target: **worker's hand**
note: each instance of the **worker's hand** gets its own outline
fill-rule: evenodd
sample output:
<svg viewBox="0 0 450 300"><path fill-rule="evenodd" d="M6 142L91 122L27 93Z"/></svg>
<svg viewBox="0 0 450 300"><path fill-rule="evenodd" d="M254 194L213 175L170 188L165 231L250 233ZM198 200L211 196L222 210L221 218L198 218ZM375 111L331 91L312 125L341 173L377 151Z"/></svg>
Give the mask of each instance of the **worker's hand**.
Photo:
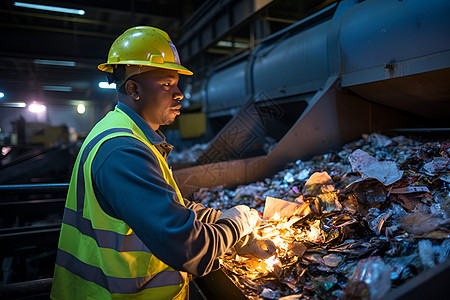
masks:
<svg viewBox="0 0 450 300"><path fill-rule="evenodd" d="M229 219L234 221L240 226L241 232L241 237L242 237L250 233L260 220L257 210L251 209L245 205L238 205L223 212L218 219Z"/></svg>
<svg viewBox="0 0 450 300"><path fill-rule="evenodd" d="M261 259L266 259L272 256L276 253L276 246L272 240L260 237L257 233L251 232L250 234L242 238L234 247L237 253L242 256L246 256L255 257Z"/></svg>

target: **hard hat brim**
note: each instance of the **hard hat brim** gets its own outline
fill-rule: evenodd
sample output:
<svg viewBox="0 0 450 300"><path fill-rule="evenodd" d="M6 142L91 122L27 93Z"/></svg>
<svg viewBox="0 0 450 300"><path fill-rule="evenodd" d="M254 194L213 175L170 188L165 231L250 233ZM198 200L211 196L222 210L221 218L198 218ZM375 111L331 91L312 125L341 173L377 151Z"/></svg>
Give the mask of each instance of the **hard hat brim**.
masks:
<svg viewBox="0 0 450 300"><path fill-rule="evenodd" d="M165 62L161 64L157 63L152 63L148 61L122 61L124 62L110 63L105 63L98 65L98 69L104 72L112 73L115 65L137 65L146 66L165 69L174 70L183 75L193 75L193 72L186 68L176 63L166 62Z"/></svg>

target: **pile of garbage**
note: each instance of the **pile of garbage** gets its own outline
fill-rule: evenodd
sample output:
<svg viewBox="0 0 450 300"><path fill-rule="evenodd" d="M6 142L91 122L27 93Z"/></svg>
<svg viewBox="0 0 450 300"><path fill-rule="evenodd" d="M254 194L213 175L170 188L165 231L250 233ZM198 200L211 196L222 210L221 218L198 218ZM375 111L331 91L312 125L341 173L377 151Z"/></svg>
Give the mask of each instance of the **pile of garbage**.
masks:
<svg viewBox="0 0 450 300"><path fill-rule="evenodd" d="M206 143L202 144L196 144L189 148L179 151L175 148L171 152L167 160L168 160L168 164L169 166L174 165L180 165L192 163L196 162L196 161L206 149L208 145L209 144Z"/></svg>
<svg viewBox="0 0 450 300"><path fill-rule="evenodd" d="M270 178L231 190L220 187L199 190L193 198L207 207L223 210L239 204L245 204L259 211L264 222L253 231L262 237L271 239L277 247L276 254L268 259L240 256L232 249L221 259L222 269L248 299L334 299L379 299L391 289L399 286L418 274L448 259L450 254L450 141L427 141L399 136L390 138L375 132L345 146L339 151L317 156L308 161L298 160Z"/></svg>

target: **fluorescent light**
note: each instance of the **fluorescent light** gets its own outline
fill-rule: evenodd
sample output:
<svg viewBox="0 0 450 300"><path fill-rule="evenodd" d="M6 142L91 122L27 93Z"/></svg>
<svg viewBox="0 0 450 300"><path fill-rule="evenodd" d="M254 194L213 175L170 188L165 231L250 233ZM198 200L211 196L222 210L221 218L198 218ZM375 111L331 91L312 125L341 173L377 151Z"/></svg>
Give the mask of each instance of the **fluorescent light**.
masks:
<svg viewBox="0 0 450 300"><path fill-rule="evenodd" d="M77 108L77 112L80 114L84 114L85 113L85 109L86 109L84 104L78 104Z"/></svg>
<svg viewBox="0 0 450 300"><path fill-rule="evenodd" d="M34 62L36 64L48 65L63 66L68 66L73 67L77 64L75 62L71 61L65 61L53 60L35 59Z"/></svg>
<svg viewBox="0 0 450 300"><path fill-rule="evenodd" d="M8 107L21 108L26 107L26 104L23 102L2 102L1 101L0 106L4 107Z"/></svg>
<svg viewBox="0 0 450 300"><path fill-rule="evenodd" d="M44 112L46 110L46 106L42 104L33 103L31 104L30 104L28 108L30 112L37 113Z"/></svg>
<svg viewBox="0 0 450 300"><path fill-rule="evenodd" d="M233 45L233 43L229 41L219 41L217 44L217 46L230 47L234 46Z"/></svg>
<svg viewBox="0 0 450 300"><path fill-rule="evenodd" d="M28 8L42 10L59 12L80 15L84 15L85 11L83 10L75 9L60 7L43 5L27 3L19 2L14 2L14 6Z"/></svg>
<svg viewBox="0 0 450 300"><path fill-rule="evenodd" d="M109 82L99 82L98 86L101 88L106 89L114 89L116 88L116 84L115 83L109 84L107 83Z"/></svg>
<svg viewBox="0 0 450 300"><path fill-rule="evenodd" d="M0 98L3 98L5 95L3 92L0 92Z"/></svg>
<svg viewBox="0 0 450 300"><path fill-rule="evenodd" d="M224 41L222 40L217 42L217 46L225 47L229 47L242 48L244 49L249 47L248 44L239 42Z"/></svg>
<svg viewBox="0 0 450 300"><path fill-rule="evenodd" d="M72 91L72 87L68 86L43 86L43 90L50 91L57 91L66 92L70 92Z"/></svg>

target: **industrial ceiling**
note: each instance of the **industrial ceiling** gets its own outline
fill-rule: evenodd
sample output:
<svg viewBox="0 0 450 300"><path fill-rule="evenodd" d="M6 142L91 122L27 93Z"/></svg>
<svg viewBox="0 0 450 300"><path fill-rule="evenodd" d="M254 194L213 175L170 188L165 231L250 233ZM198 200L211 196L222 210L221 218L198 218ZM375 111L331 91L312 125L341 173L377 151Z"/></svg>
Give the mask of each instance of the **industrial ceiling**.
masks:
<svg viewBox="0 0 450 300"><path fill-rule="evenodd" d="M223 61L241 52L251 49L262 38L299 20L309 14L334 1L324 1L220 0L201 1L197 0L136 0L126 1L90 0L64 1L36 0L23 2L4 0L0 2L0 30L1 36L0 59L0 90L5 96L0 99L0 108L9 102L20 101L40 101L51 104L69 104L74 101L94 101L98 103L108 103L115 97L114 92L100 89L98 83L105 80L104 74L97 70L97 65L105 61L110 46L116 37L128 28L138 25L148 25L158 27L168 32L174 42L178 46L182 62L201 74L213 63ZM35 9L21 6L18 2L69 8L85 11L83 15ZM66 65L50 65L48 61L63 61Z"/></svg>
<svg viewBox="0 0 450 300"><path fill-rule="evenodd" d="M121 1L96 0L58 1L23 1L22 2L85 10L84 15L55 12L15 6L15 1L1 1L0 6L0 28L2 40L0 50L0 89L5 95L3 101L28 101L45 99L46 102L60 103L69 100L88 100L101 101L109 98L112 93L99 89L98 83L105 80L104 74L96 69L97 65L105 61L110 46L116 37L128 28L137 25L150 25L162 28L176 38L179 34L180 25L203 1L163 0L152 1L146 0ZM48 60L68 62L68 66L47 65Z"/></svg>

